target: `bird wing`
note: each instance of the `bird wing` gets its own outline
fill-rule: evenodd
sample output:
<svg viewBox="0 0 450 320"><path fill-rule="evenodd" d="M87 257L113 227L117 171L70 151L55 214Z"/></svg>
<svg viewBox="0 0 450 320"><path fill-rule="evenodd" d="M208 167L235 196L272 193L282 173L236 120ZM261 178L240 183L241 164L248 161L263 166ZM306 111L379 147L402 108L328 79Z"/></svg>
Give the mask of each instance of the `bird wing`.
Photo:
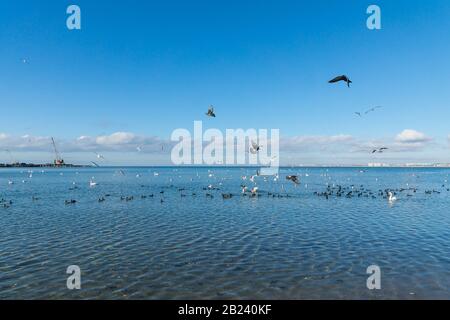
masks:
<svg viewBox="0 0 450 320"><path fill-rule="evenodd" d="M381 108L381 106L378 106L374 107L366 111L365 114L376 111L377 109Z"/></svg>
<svg viewBox="0 0 450 320"><path fill-rule="evenodd" d="M338 76L329 81L329 83L334 83L336 82L345 80L345 76Z"/></svg>
<svg viewBox="0 0 450 320"><path fill-rule="evenodd" d="M253 141L251 142L253 149L256 149L256 151L259 147L259 145Z"/></svg>

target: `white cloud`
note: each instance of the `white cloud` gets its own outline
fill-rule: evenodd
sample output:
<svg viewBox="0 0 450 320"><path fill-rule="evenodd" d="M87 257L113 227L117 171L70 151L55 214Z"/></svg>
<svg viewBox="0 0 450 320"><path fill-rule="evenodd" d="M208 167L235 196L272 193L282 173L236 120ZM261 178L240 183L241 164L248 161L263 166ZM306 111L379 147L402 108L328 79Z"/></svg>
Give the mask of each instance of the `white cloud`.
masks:
<svg viewBox="0 0 450 320"><path fill-rule="evenodd" d="M407 130L403 130L400 134L398 134L395 140L399 143L406 144L410 144L425 143L431 141L432 139L428 137L423 133L415 130L409 129L405 129Z"/></svg>
<svg viewBox="0 0 450 320"><path fill-rule="evenodd" d="M295 151L318 150L322 150L339 149L343 147L348 147L354 144L355 140L352 136L348 135L340 134L341 135L325 136L303 136L285 137L281 138L280 145L280 149L283 151Z"/></svg>
<svg viewBox="0 0 450 320"><path fill-rule="evenodd" d="M94 137L84 135L74 139L56 139L56 142L61 152L72 152L113 151L121 152L135 151L138 146L144 152L153 152L161 149L161 144L165 144L170 143L157 137L141 136L126 132L119 132L109 135L105 135ZM51 137L43 137L26 135L20 136L13 136L1 133L0 136L0 148L18 151L33 151L52 152Z"/></svg>
<svg viewBox="0 0 450 320"><path fill-rule="evenodd" d="M299 163L306 161L313 163L328 161L332 163L343 161L350 163L366 163L371 161L374 156L383 157L387 159L403 159L410 162L414 157L424 156L420 152L429 147L432 148L434 144L432 139L423 133L415 130L408 129L403 131L396 136L388 138L366 139L358 139L348 134L326 135L306 135L286 137L280 137L280 152L285 155L285 161L296 158ZM142 154L148 154L147 159L160 158L164 156L168 158L171 148L176 143L153 136L148 136L127 132L116 132L109 135L92 136L84 135L71 139L55 139L59 150L65 157L70 158L70 154L76 156L78 160L92 157L93 152L106 153L116 153L107 158L112 160L117 158L124 159L125 162L143 158L134 156L140 149ZM53 148L51 142L51 137L26 135L16 136L0 132L0 162L4 162L8 155L3 150L9 150L14 154L39 152L41 157L53 154ZM371 150L381 147L389 147L388 151L382 154L373 155ZM21 155L22 159L30 159L31 155ZM91 153L90 157L82 153ZM450 145L450 134L447 139ZM417 152L417 156L411 154Z"/></svg>
<svg viewBox="0 0 450 320"><path fill-rule="evenodd" d="M136 140L136 136L132 133L126 132L117 132L107 136L100 136L96 138L96 143L99 145L104 145L108 146L115 145L124 145L132 143Z"/></svg>

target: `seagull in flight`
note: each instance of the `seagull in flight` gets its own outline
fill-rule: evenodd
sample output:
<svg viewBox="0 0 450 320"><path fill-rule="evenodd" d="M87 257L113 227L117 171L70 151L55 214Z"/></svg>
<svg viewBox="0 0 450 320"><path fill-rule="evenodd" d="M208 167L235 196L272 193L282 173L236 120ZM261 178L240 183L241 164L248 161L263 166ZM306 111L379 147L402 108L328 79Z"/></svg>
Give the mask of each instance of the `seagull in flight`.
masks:
<svg viewBox="0 0 450 320"><path fill-rule="evenodd" d="M137 146L136 148L137 152L141 152L142 150L141 146Z"/></svg>
<svg viewBox="0 0 450 320"><path fill-rule="evenodd" d="M368 113L373 112L380 108L382 108L382 106L376 106L372 108L364 112L366 113L363 114L370 114Z"/></svg>
<svg viewBox="0 0 450 320"><path fill-rule="evenodd" d="M215 113L214 112L214 107L211 105L209 108L207 113L205 114L209 117L216 117Z"/></svg>
<svg viewBox="0 0 450 320"><path fill-rule="evenodd" d="M386 150L390 149L389 148L383 147L382 148L374 149L372 152L372 154L377 153L382 153Z"/></svg>
<svg viewBox="0 0 450 320"><path fill-rule="evenodd" d="M96 155L98 159L102 159L105 160L104 156L96 152L94 152Z"/></svg>
<svg viewBox="0 0 450 320"><path fill-rule="evenodd" d="M382 108L382 106L376 106L374 107L369 109L363 112L356 112L354 113L360 117L364 117L363 116L368 114L372 112L374 112L378 109Z"/></svg>
<svg viewBox="0 0 450 320"><path fill-rule="evenodd" d="M261 148L262 147L253 141L251 142L252 146L250 148L250 152L253 154L255 154L259 152Z"/></svg>
<svg viewBox="0 0 450 320"><path fill-rule="evenodd" d="M329 83L336 83L342 81L346 82L348 87L350 87L350 83L352 83L352 81L345 75L340 75L342 76L338 76L329 81Z"/></svg>
<svg viewBox="0 0 450 320"><path fill-rule="evenodd" d="M298 185L300 182L298 178L298 176L294 175L290 175L286 177L286 180L290 180L291 181L296 185Z"/></svg>

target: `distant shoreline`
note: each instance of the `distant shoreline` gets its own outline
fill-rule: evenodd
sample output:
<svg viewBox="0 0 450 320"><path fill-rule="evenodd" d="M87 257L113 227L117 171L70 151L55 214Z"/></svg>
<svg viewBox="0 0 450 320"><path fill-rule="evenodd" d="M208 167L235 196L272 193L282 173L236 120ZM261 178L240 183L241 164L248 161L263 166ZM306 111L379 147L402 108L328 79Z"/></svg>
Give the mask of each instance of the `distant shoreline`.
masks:
<svg viewBox="0 0 450 320"><path fill-rule="evenodd" d="M0 164L0 168L75 168L92 167L90 166L69 164L66 164L61 166L57 166L53 164L44 164L21 163L17 164Z"/></svg>
<svg viewBox="0 0 450 320"><path fill-rule="evenodd" d="M199 168L197 169L206 168L220 168L231 169L236 168L259 169L263 166L229 166L219 165L215 166L207 165L199 165L195 166L189 165L184 166L182 165L177 166L173 165L121 165L100 166L84 165L68 164L61 166L56 166L53 164L25 164L0 164L0 169L5 168L10 169L19 168L43 168L54 169L77 168L175 168L179 169L186 168ZM393 165L379 166L357 165L310 165L288 166L279 166L280 169L300 168L325 168L360 169L387 169L410 168L412 169L423 168L450 169L450 164L436 164L434 165Z"/></svg>

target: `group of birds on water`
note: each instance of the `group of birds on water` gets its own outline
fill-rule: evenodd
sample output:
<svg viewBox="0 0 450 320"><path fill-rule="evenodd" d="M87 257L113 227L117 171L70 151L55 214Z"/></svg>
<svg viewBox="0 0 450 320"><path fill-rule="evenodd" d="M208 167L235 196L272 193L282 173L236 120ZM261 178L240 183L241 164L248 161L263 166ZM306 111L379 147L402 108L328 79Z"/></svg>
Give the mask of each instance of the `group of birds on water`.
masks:
<svg viewBox="0 0 450 320"><path fill-rule="evenodd" d="M264 196L272 198L293 198L298 197L298 193L288 193L283 183L281 183L281 191L277 192L269 189L264 190L264 183L270 181L268 176L261 176L259 170L254 174L249 176L243 175L241 178L240 192L231 193L229 192L225 193L221 191L222 185L222 181L216 185L210 184L204 187L200 190L188 190L184 187L175 186L172 182L172 178L169 179L170 184L158 186L160 190L153 193L140 194L140 196L132 195L124 195L107 193L98 197L98 203L102 203L111 198L118 198L122 202L129 202L137 199L158 198L161 204L165 202L168 191L173 190L178 191L181 198L192 196L203 195L207 198L212 199L216 197L220 197L226 201L235 197L259 198ZM442 189L424 190L422 193L417 186L412 187L408 185L404 188L371 190L363 185L353 185L345 186L341 184L331 184L327 181L325 190L320 192L314 190L313 195L327 200L332 199L338 199L367 198L376 199L381 198L386 200L391 204L397 201L400 195L404 198L409 198L419 193L427 195L440 194L443 192L450 192L450 186L442 185ZM285 175L285 181L292 184L296 188L302 184L300 175ZM0 198L0 207L10 208L14 201ZM88 183L89 188L94 189L99 185L93 176ZM79 201L75 199L68 199L63 201L65 205L75 205ZM72 191L80 188L74 181L68 191ZM275 183L279 181L279 173L272 178ZM119 175L125 175L124 170L119 170L114 174ZM32 202L41 200L42 199L33 195ZM149 188L150 185L141 184L140 188ZM208 178L214 177L213 173L209 171ZM154 172L153 176L158 177L160 173ZM140 174L136 174L136 178L141 178ZM305 188L308 189L308 184L304 183ZM262 179L263 184L256 180ZM310 177L307 172L304 177ZM245 181L250 182L247 186ZM445 179L445 184L449 181ZM191 177L191 181L195 180Z"/></svg>
<svg viewBox="0 0 450 320"><path fill-rule="evenodd" d="M392 203L398 200L397 195L402 194L406 194L406 197L412 197L418 192L418 188L414 187L391 189L380 189L376 191L373 191L364 187L363 185L357 186L353 185L346 187L339 185L333 186L328 186L325 191L321 192L314 192L315 195L329 199L333 197L340 198L352 198L356 197L361 198L369 198L376 199L379 197L386 199L391 203ZM440 194L442 191L434 190L425 190L425 195ZM443 190L450 192L450 188L449 188L444 185L442 185Z"/></svg>
<svg viewBox="0 0 450 320"><path fill-rule="evenodd" d="M375 191L371 191L363 186L356 187L353 185L347 187L340 185L330 186L329 184L324 192L314 192L315 195L329 199L333 197L339 198L343 197L348 198L359 197L374 198L381 197L388 200L391 203L396 202L398 194L408 192L407 197L410 197L417 192L417 188L388 189ZM259 171L254 175L250 176L249 180L255 185L248 187L241 183L241 194L225 193L221 194L223 199L230 199L238 195L251 198L260 197L264 194L270 197L292 197L287 193L277 193L265 191L261 191L254 181L255 177L259 176ZM352 82L347 75L341 75L330 80L329 83L345 82L349 88ZM209 185L203 189L207 198L214 198L215 194L211 192L220 190L219 188ZM256 155L261 150L262 146L252 140L248 152ZM296 187L301 183L298 175L288 175L284 178ZM357 116L362 117L383 107L377 106L362 112L354 112ZM13 202L2 198L0 201L0 207L9 208ZM212 118L216 117L214 106L211 105L205 115ZM390 148L385 147L379 147L371 150L372 154L384 152ZM121 195L119 200L128 202L134 200L136 196L127 196ZM106 194L98 198L99 203L105 202L107 198L111 197L111 194ZM140 199L155 198L154 194L140 195ZM78 202L74 199L65 200L65 205L72 205ZM185 188L179 188L180 196L185 197L187 196ZM426 190L424 193L428 195L442 192L435 190ZM89 183L89 187L95 187L98 183L92 178ZM105 160L104 156L94 151L97 159ZM164 189L160 193L160 202L164 203ZM75 184L68 190L74 190L78 188ZM40 198L33 196L32 200L36 202ZM120 175L125 175L124 170L119 170ZM137 151L141 152L141 147L137 146ZM276 175L274 181L278 180L280 176ZM196 196L197 192L192 192L191 196ZM10 179L9 184L14 184ZM96 166L98 166L95 162L91 162ZM244 181L248 177L242 177ZM176 188L172 184L170 187ZM445 184L441 187L445 188ZM449 188L445 189L449 192ZM159 175L155 173L155 176Z"/></svg>

